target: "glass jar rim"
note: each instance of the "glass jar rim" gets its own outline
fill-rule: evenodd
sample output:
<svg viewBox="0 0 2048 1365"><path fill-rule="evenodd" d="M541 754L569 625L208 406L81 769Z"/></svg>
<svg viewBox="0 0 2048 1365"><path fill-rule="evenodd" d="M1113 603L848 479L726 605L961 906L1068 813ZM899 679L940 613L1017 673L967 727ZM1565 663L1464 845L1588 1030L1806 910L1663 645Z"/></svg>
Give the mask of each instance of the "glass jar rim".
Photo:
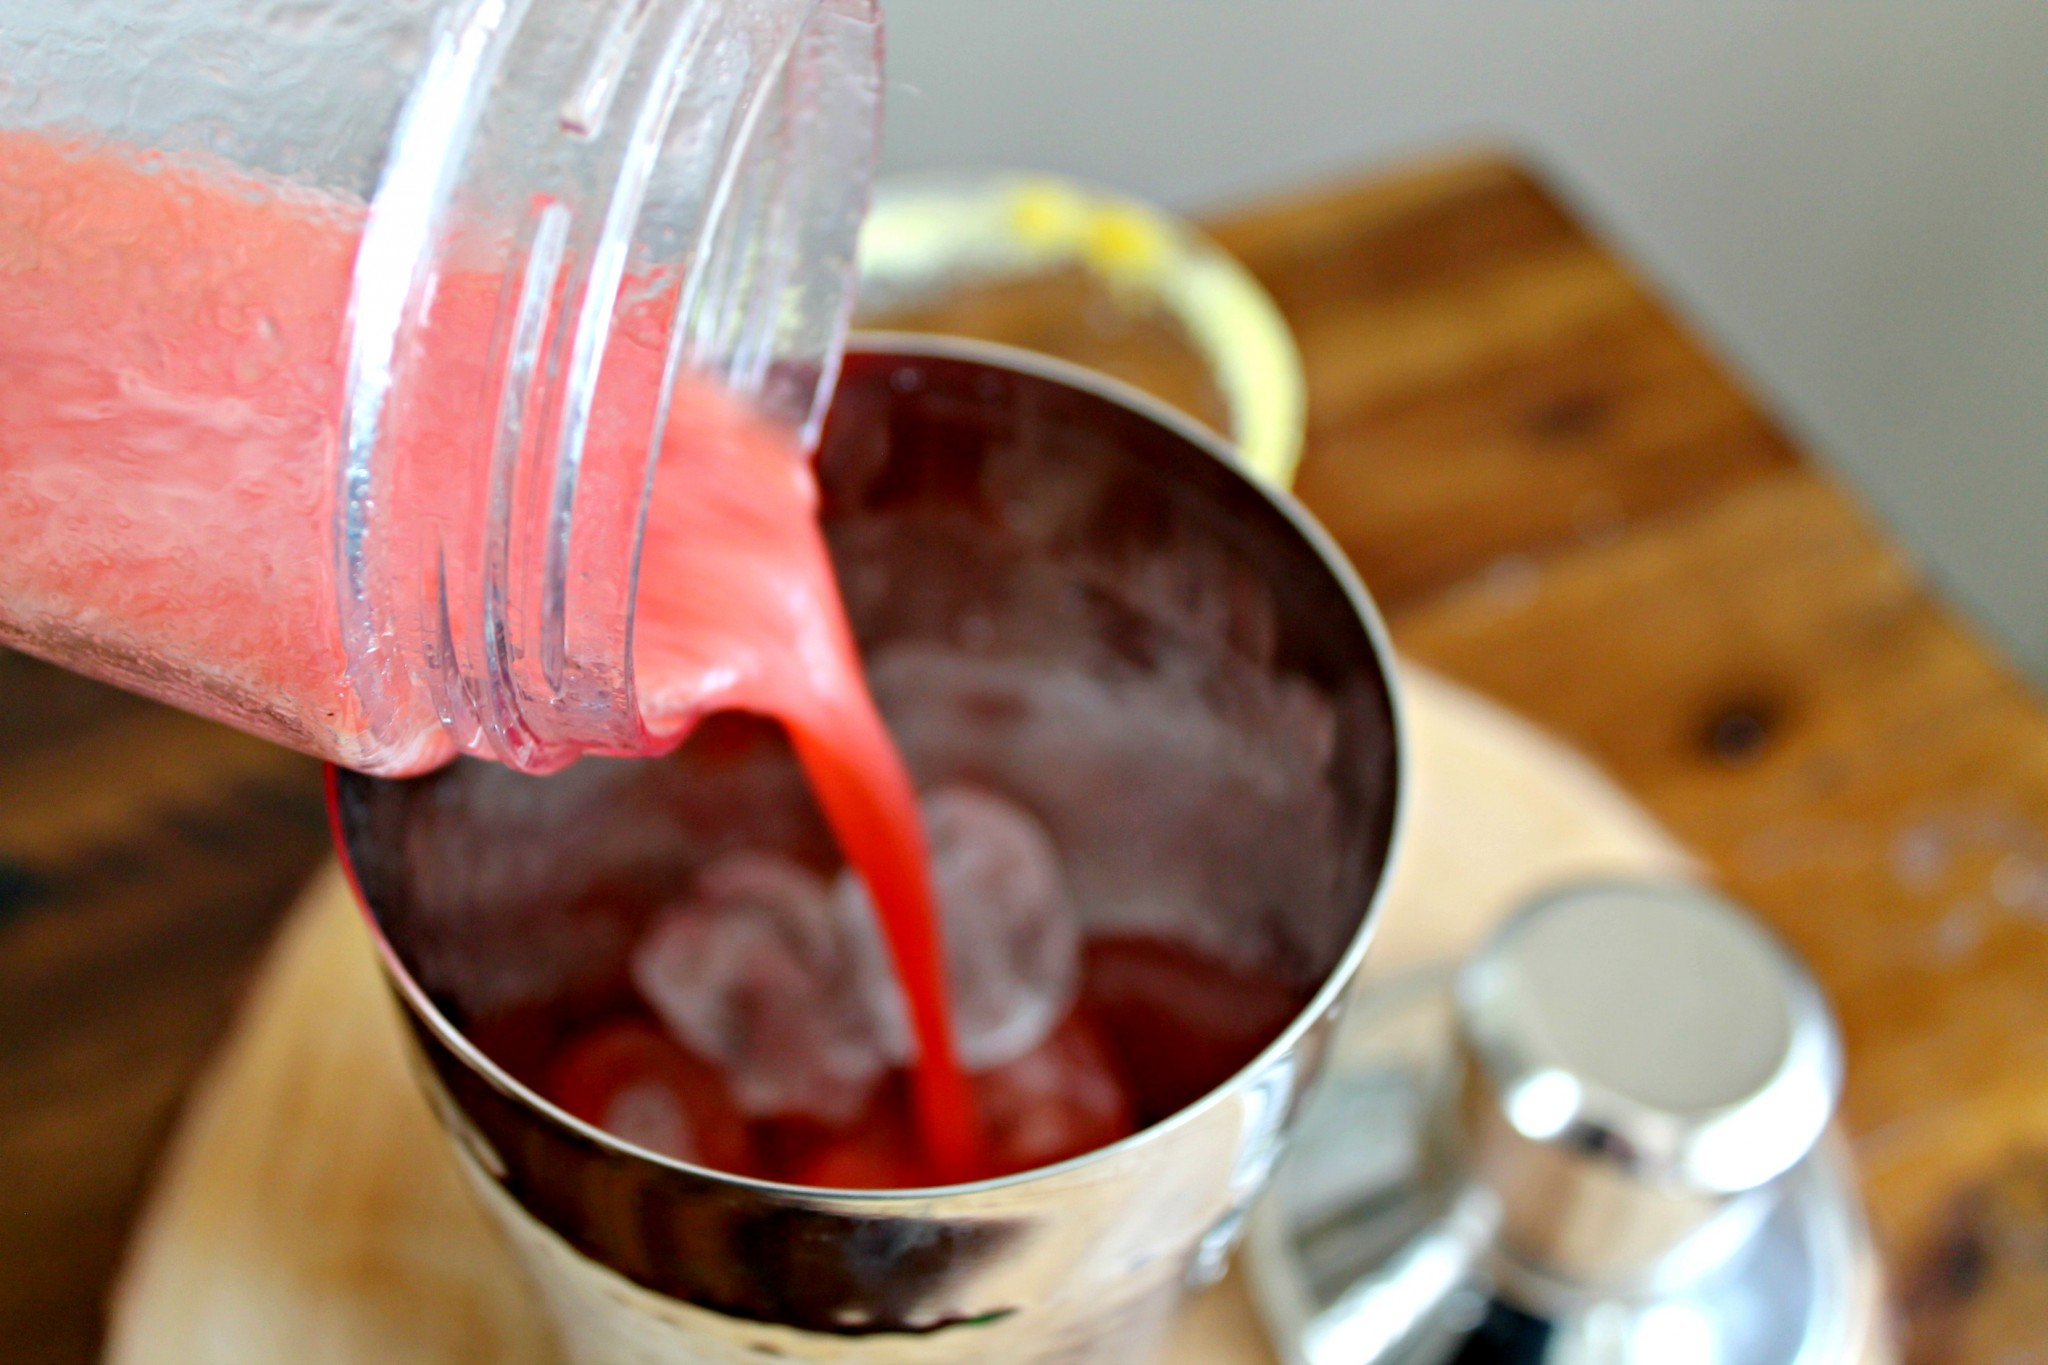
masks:
<svg viewBox="0 0 2048 1365"><path fill-rule="evenodd" d="M452 747L538 772L589 752L642 752L652 741L640 714L631 651L640 544L675 375L691 372L810 443L835 381L854 288L854 248L879 140L880 16L874 0L767 0L747 6L686 0L622 0L594 27L586 5L548 0L464 0L443 17L396 129L358 253L347 338L334 526L335 588L350 681L367 729L365 768L402 772ZM392 531L388 506L419 494L403 427L407 404L446 403L452 362L432 347L444 283L481 256L497 283L491 350L452 449L433 457L462 462L468 523L436 544L410 543ZM634 292L655 294L663 375L657 400L628 416L634 439L590 443L622 308Z"/></svg>

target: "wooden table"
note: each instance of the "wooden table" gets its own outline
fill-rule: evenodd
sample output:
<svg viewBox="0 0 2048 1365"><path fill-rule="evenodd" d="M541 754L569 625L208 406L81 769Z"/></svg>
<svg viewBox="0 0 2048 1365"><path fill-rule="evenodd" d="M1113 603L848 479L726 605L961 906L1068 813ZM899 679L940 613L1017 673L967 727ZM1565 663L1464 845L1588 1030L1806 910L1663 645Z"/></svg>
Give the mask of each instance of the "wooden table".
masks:
<svg viewBox="0 0 2048 1365"><path fill-rule="evenodd" d="M2012 670L1943 607L1899 549L1793 443L1641 282L1515 164L1480 157L1423 166L1259 209L1216 228L1273 292L1302 341L1312 428L1298 487L1364 571L1405 650L1549 725L1603 762L1805 953L1836 1001L1850 1041L1846 1112L1918 1360L1987 1363L2048 1350L2048 755L2048 718ZM22 659L0 655L0 1361L89 1360L102 1299L160 1142L279 912L325 850L316 770L310 762Z"/></svg>

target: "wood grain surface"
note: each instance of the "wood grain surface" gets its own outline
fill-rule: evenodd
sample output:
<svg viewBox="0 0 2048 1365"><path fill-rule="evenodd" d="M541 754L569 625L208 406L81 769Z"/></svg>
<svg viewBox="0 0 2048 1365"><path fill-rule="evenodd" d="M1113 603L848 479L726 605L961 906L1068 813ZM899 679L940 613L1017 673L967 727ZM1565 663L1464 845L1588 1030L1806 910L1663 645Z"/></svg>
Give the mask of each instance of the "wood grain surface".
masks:
<svg viewBox="0 0 2048 1365"><path fill-rule="evenodd" d="M1300 339L1308 372L1310 440L1298 487L1361 567L1406 650L1558 731L1594 756L1806 954L1843 1014L1851 1057L1846 1110L1880 1232L1901 1280L1906 1344L1914 1359L1977 1365L2048 1353L2048 717L2009 667L1946 609L1894 543L1811 462L1630 270L1515 164L1480 156L1413 168L1257 209L1215 226L1277 298ZM85 1361L95 1353L104 1296L135 1204L179 1098L222 1029L267 931L319 856L323 838L312 764L17 658L0 659L0 1267L0 1361Z"/></svg>

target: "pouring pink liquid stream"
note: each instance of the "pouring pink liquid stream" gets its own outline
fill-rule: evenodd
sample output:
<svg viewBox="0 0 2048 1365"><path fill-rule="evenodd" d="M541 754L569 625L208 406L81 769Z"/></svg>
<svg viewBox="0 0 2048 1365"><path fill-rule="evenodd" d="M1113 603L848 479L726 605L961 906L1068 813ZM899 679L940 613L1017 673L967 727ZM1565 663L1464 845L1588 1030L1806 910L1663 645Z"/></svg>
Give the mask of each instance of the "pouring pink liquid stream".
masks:
<svg viewBox="0 0 2048 1365"><path fill-rule="evenodd" d="M284 726L347 725L351 703L335 618L332 564L319 535L333 509L333 450L344 385L339 345L362 216L357 206L109 151L82 152L33 135L0 134L0 594L56 633L71 621L126 644L110 672L145 680L148 658L176 660L229 694L314 699L312 715L281 717ZM918 1048L912 1079L917 1134L929 1172L943 1181L977 1173L981 1146L971 1089L955 1052L935 910L912 783L867 691L816 520L816 485L808 464L786 439L701 382L674 392L643 545L634 657L650 752L673 746L701 714L728 708L766 714L785 726L843 852L867 882L909 1006ZM402 522L462 516L437 440L451 440L449 425L431 409L403 416L407 496L379 513ZM500 284L494 276L443 278L435 347L450 356L451 386L488 351ZM636 343L629 316L611 341L592 441L607 440L602 408L651 412L663 369L658 326ZM453 745L434 730L406 766L422 771L454 757ZM223 713L203 683L183 699L196 710Z"/></svg>

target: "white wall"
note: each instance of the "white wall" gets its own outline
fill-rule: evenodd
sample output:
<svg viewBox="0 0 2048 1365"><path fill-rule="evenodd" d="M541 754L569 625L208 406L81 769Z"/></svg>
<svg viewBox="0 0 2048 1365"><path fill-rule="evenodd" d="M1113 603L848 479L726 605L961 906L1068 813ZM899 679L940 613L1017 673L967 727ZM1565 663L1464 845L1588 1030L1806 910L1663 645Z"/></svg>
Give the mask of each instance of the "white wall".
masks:
<svg viewBox="0 0 2048 1365"><path fill-rule="evenodd" d="M1068 171L1196 210L1450 142L1492 137L1530 150L1648 267L1805 435L1846 473L2038 678L2048 679L2048 338L2048 6L2037 0L1050 0L886 0L892 36L888 168L999 164Z"/></svg>

